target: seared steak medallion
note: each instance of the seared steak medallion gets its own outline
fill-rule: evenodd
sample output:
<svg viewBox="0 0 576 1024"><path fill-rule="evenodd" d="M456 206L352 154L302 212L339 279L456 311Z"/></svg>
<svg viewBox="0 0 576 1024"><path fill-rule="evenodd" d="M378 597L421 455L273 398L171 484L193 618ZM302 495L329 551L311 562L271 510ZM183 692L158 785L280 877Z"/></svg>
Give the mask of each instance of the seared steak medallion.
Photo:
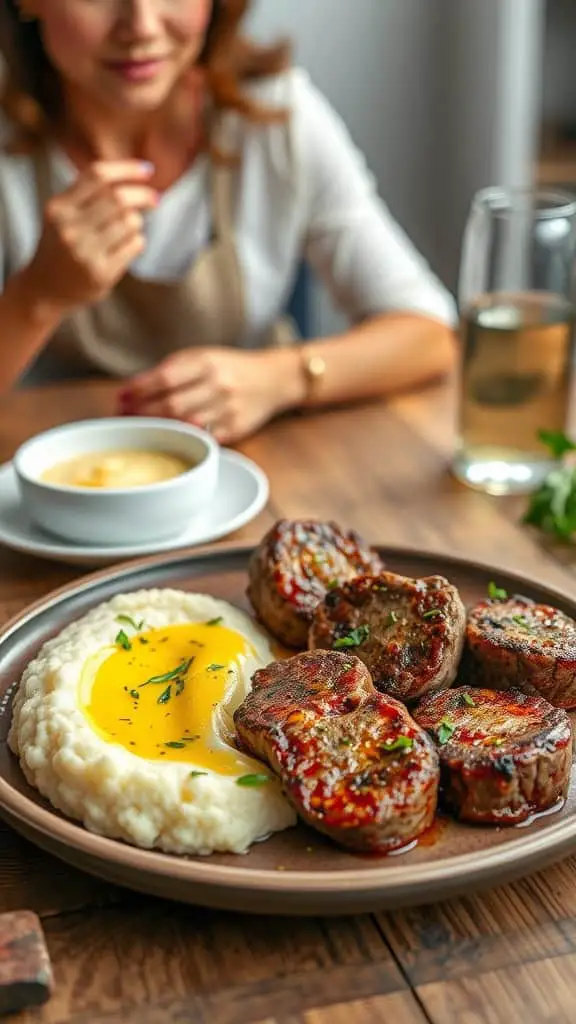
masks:
<svg viewBox="0 0 576 1024"><path fill-rule="evenodd" d="M567 712L553 707L541 697L527 695L517 690L500 691L461 687L426 697L414 711L414 718L434 739L440 755L442 776L441 787L442 800L464 822L505 825L517 823L556 804L567 792L570 780L573 742L571 725Z"/></svg>
<svg viewBox="0 0 576 1024"><path fill-rule="evenodd" d="M233 715L241 747L263 761L281 778L286 795L304 821L342 845L355 850L385 853L408 844L432 824L436 808L439 776L439 758L427 733L415 724L403 705L375 690L365 665L352 654L316 650L297 655L254 673L252 691Z"/></svg>
<svg viewBox="0 0 576 1024"><path fill-rule="evenodd" d="M361 576L330 591L316 610L309 635L310 648L347 649L361 659L369 669L377 689L405 702L415 701L427 693L448 687L455 681L463 644L465 628L465 610L457 590L445 578L437 576L415 580L385 571L378 576Z"/></svg>
<svg viewBox="0 0 576 1024"><path fill-rule="evenodd" d="M281 520L269 531L255 551L250 562L248 596L260 620L279 641L291 648L306 648L310 622L317 605L331 588L362 573L378 573L383 567L380 557L354 531L345 531L333 523Z"/></svg>
<svg viewBox="0 0 576 1024"><path fill-rule="evenodd" d="M463 679L476 685L500 689L516 687L528 693L538 693L555 706L569 709L576 707L576 624L573 619L551 606L536 604L525 598L515 597L501 601L483 600L470 612L466 633L466 647L463 668Z"/></svg>

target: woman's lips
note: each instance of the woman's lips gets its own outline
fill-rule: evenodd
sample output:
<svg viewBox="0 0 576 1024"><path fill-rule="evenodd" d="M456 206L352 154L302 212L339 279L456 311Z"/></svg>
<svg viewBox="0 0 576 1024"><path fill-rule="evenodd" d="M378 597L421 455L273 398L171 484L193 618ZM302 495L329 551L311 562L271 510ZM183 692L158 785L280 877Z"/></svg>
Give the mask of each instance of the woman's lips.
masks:
<svg viewBox="0 0 576 1024"><path fill-rule="evenodd" d="M108 62L107 67L126 80L132 82L147 81L153 79L165 64L165 58L152 59L139 61L129 60Z"/></svg>

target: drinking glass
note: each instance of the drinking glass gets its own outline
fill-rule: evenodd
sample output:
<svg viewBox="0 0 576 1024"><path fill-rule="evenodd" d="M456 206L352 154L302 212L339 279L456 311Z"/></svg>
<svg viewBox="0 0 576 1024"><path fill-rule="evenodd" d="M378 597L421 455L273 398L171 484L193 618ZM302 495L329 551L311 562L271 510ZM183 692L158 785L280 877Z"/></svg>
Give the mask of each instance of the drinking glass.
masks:
<svg viewBox="0 0 576 1024"><path fill-rule="evenodd" d="M576 249L576 197L564 191L490 188L475 195L464 236L459 287L462 354L459 400L459 432L452 472L464 483L493 494L527 493L538 486L553 466L552 456L539 438L540 431L566 431L574 348L575 313L573 284Z"/></svg>

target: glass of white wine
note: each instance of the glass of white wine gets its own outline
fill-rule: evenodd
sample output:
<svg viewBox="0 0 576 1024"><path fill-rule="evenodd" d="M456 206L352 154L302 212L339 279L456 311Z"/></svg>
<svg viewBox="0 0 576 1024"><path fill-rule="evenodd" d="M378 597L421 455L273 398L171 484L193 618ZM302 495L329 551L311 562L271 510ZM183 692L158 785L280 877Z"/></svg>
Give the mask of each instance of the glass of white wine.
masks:
<svg viewBox="0 0 576 1024"><path fill-rule="evenodd" d="M476 194L464 235L459 288L462 356L459 403L459 436L452 470L458 479L475 488L494 494L528 493L538 487L552 466L551 455L539 438L540 431L561 432L566 431L574 351L576 312L574 301L574 272L576 256L576 196L563 191L491 188Z"/></svg>

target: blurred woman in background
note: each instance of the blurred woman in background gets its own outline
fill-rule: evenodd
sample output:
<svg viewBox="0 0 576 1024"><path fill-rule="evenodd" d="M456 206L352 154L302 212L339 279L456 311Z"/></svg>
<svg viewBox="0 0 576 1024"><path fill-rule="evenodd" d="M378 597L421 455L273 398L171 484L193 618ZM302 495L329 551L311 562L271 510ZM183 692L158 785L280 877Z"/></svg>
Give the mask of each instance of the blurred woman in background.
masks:
<svg viewBox="0 0 576 1024"><path fill-rule="evenodd" d="M303 72L290 66L288 47L262 48L247 41L239 31L249 0L2 0L0 46L7 69L1 104L3 115L0 160L0 339L0 389L33 381L100 373L119 379L118 412L176 417L203 426L224 442L237 441L283 410L381 395L418 385L447 371L452 364L454 311L451 299L376 194L374 185L342 122ZM341 336L301 344L283 314L303 258L311 264L353 326Z"/></svg>

